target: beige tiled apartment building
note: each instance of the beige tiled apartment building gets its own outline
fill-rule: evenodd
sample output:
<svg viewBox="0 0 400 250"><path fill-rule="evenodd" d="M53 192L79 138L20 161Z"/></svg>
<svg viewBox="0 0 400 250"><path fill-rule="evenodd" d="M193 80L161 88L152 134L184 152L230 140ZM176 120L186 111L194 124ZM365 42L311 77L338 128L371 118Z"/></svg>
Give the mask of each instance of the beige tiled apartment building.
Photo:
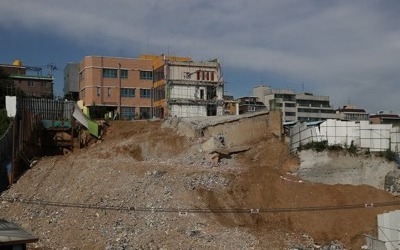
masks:
<svg viewBox="0 0 400 250"><path fill-rule="evenodd" d="M79 96L85 106L89 108L89 113L94 113L93 111L100 108L106 111L113 116L119 114L122 119L133 119L150 118L151 114L151 92L153 81L152 60L144 58L128 58L97 56L85 56L80 64L79 81Z"/></svg>

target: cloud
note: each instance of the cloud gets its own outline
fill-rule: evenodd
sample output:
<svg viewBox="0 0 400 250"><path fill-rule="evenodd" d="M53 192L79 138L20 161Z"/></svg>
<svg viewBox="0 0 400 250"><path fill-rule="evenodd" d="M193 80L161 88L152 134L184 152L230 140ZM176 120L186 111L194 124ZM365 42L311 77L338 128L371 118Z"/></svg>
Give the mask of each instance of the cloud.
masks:
<svg viewBox="0 0 400 250"><path fill-rule="evenodd" d="M112 51L124 51L129 55L149 52L154 53L171 53L205 60L216 57L222 58L226 68L272 73L283 81L305 82L308 89L318 94L329 95L336 106L345 104L349 97L357 104L372 110L381 109L397 109L396 99L400 92L397 86L400 75L397 64L400 53L400 22L396 23L400 1L301 1L297 0L261 1L228 0L214 1L206 0L198 1L176 0L137 0L95 1L87 0L53 1L47 0L27 1L18 0L0 2L0 27L8 29L18 28L52 34L75 42L81 46L94 46ZM378 104L371 100L379 100Z"/></svg>

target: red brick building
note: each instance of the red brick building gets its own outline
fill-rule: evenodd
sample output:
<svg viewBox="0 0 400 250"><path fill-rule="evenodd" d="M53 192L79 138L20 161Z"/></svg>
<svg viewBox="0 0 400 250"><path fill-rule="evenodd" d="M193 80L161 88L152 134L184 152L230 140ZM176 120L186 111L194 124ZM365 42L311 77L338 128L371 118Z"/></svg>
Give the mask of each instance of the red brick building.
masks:
<svg viewBox="0 0 400 250"><path fill-rule="evenodd" d="M42 68L38 67L23 66L20 60L15 60L13 64L0 64L0 69L3 73L7 75L13 80L15 88L18 88L24 92L26 96L30 96L46 98L53 98L53 84L54 78L51 76L42 76Z"/></svg>

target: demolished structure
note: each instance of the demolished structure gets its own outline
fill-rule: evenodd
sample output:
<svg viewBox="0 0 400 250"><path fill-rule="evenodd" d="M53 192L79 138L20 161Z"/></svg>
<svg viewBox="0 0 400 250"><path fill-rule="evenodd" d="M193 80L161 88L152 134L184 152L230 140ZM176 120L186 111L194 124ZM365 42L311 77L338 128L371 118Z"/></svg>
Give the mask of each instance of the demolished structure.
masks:
<svg viewBox="0 0 400 250"><path fill-rule="evenodd" d="M164 118L170 116L175 117L214 116L221 116L224 112L224 102L223 98L224 88L224 83L222 75L221 66L217 59L204 62L195 62L186 57L173 57L162 55L154 59L153 64L154 71L153 82L153 116L159 118Z"/></svg>

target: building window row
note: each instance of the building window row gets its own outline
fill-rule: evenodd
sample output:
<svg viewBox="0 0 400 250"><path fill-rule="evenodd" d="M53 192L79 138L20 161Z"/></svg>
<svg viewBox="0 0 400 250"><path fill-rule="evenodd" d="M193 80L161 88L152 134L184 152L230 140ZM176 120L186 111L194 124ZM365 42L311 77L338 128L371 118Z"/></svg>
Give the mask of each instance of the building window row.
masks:
<svg viewBox="0 0 400 250"><path fill-rule="evenodd" d="M294 112L285 112L285 116L296 116L296 113Z"/></svg>
<svg viewBox="0 0 400 250"><path fill-rule="evenodd" d="M135 89L133 88L123 88L119 91L121 91L121 97L135 97Z"/></svg>
<svg viewBox="0 0 400 250"><path fill-rule="evenodd" d="M103 77L106 78L117 78L118 76L118 70L116 69L103 69Z"/></svg>
<svg viewBox="0 0 400 250"><path fill-rule="evenodd" d="M121 75L119 76L123 79L127 79L128 77L128 70L121 70L120 73Z"/></svg>
<svg viewBox="0 0 400 250"><path fill-rule="evenodd" d="M330 108L329 102L323 101L306 100L297 100L297 102L299 106L308 107L321 107Z"/></svg>
<svg viewBox="0 0 400 250"><path fill-rule="evenodd" d="M296 107L296 104L294 103L285 103L285 107Z"/></svg>
<svg viewBox="0 0 400 250"><path fill-rule="evenodd" d="M328 114L335 113L334 110L322 109L323 110L319 109L312 109L300 108L299 107L298 112L309 113L323 113Z"/></svg>
<svg viewBox="0 0 400 250"><path fill-rule="evenodd" d="M282 101L292 101L292 102L296 101L296 99L294 95L286 94L275 94L275 98L279 98L284 100Z"/></svg>
<svg viewBox="0 0 400 250"><path fill-rule="evenodd" d="M140 71L140 79L145 80L152 80L153 78L153 72L151 71Z"/></svg>
<svg viewBox="0 0 400 250"><path fill-rule="evenodd" d="M210 81L214 81L214 72L212 71L202 71L200 70L196 72L197 80Z"/></svg>
<svg viewBox="0 0 400 250"><path fill-rule="evenodd" d="M140 97L143 98L151 98L151 90L149 89L140 89Z"/></svg>
<svg viewBox="0 0 400 250"><path fill-rule="evenodd" d="M135 107L121 107L121 117L124 119L128 119L130 120L135 118Z"/></svg>

